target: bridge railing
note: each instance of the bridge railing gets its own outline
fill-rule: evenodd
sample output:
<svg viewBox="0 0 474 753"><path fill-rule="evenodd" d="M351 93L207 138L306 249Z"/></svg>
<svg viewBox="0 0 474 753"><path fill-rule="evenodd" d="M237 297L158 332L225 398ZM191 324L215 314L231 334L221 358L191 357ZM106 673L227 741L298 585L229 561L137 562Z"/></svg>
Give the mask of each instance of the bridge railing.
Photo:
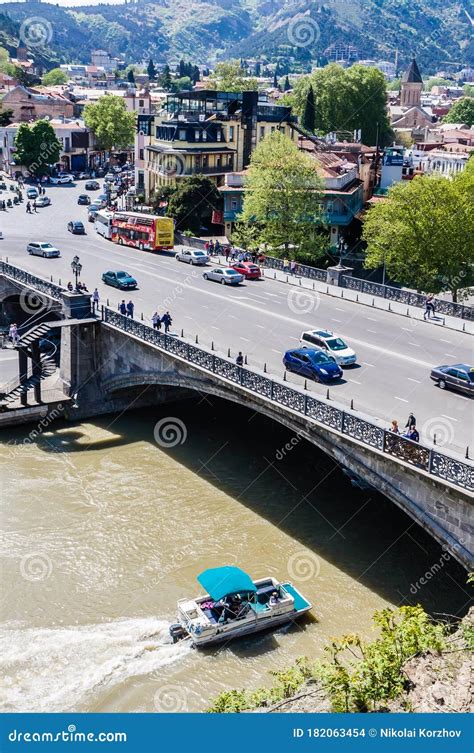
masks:
<svg viewBox="0 0 474 753"><path fill-rule="evenodd" d="M212 351L185 341L178 337L162 333L143 323L127 317L107 307L102 307L102 320L107 323L185 360L190 363L239 385L282 406L286 407L363 444L400 460L466 490L474 490L474 467L452 456L427 447L395 434L350 411L344 410L327 400L315 398L307 392L271 378L260 372L238 365L229 359L218 355Z"/></svg>
<svg viewBox="0 0 474 753"><path fill-rule="evenodd" d="M40 292L56 300L61 300L62 293L66 290L65 288L36 276L22 269L8 263L0 260L0 272L13 279L27 286L32 288L34 292Z"/></svg>

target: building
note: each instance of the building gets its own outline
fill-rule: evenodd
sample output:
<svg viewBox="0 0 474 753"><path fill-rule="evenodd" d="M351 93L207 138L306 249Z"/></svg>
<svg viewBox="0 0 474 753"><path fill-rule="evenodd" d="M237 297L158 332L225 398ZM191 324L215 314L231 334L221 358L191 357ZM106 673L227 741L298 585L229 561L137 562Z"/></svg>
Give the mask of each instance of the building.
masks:
<svg viewBox="0 0 474 753"><path fill-rule="evenodd" d="M13 110L13 120L16 122L27 122L45 118L51 119L60 117L67 118L72 118L74 114L74 104L65 94L58 91L44 90L19 85L5 94L2 100L2 108Z"/></svg>
<svg viewBox="0 0 474 753"><path fill-rule="evenodd" d="M181 178L195 174L207 175L218 186L223 186L225 174L239 172L249 164L251 155L258 142L277 128L294 138L290 124L297 119L291 115L291 108L271 104L260 98L258 92L223 92L212 90L200 90L168 95L163 109L152 119L150 144L145 147L144 187L147 202L159 187L177 183Z"/></svg>
<svg viewBox="0 0 474 753"><path fill-rule="evenodd" d="M431 112L421 106L421 99L423 88L423 81L418 67L414 57L402 78L399 104L389 105L389 111L391 124L394 129L419 129L431 124L434 118Z"/></svg>

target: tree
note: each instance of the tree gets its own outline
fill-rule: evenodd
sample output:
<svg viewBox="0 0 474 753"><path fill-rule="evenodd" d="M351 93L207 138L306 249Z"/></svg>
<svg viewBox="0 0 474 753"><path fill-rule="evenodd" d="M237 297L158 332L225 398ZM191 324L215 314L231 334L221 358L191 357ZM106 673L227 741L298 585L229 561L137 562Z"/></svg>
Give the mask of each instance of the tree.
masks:
<svg viewBox="0 0 474 753"><path fill-rule="evenodd" d="M50 86L61 85L67 83L68 77L66 73L62 69L58 68L53 68L45 74L42 78L42 84L46 86Z"/></svg>
<svg viewBox="0 0 474 753"><path fill-rule="evenodd" d="M315 126L315 109L314 92L312 87L310 84L306 98L305 106L301 120L301 124L304 129L312 133L314 132Z"/></svg>
<svg viewBox="0 0 474 753"><path fill-rule="evenodd" d="M147 73L150 81L154 81L156 78L156 69L153 61L150 57L150 59L147 66Z"/></svg>
<svg viewBox="0 0 474 753"><path fill-rule="evenodd" d="M474 97L474 84L465 84L463 87L463 92L464 96L469 97Z"/></svg>
<svg viewBox="0 0 474 753"><path fill-rule="evenodd" d="M212 211L221 209L222 198L215 184L208 178L201 175L194 175L180 180L168 201L167 214L175 219L177 229L181 231L189 230L195 235L200 235L201 226L211 223Z"/></svg>
<svg viewBox="0 0 474 753"><path fill-rule="evenodd" d="M185 77L172 80L170 87L172 91L176 92L181 91L189 91L192 87L192 82L189 76L185 76Z"/></svg>
<svg viewBox="0 0 474 753"><path fill-rule="evenodd" d="M256 79L246 77L244 72L241 67L238 60L217 63L215 70L210 78L209 87L221 91L237 92L248 91L258 91L258 83Z"/></svg>
<svg viewBox="0 0 474 753"><path fill-rule="evenodd" d="M50 165L54 164L59 161L62 145L56 136L53 128L49 122L45 120L39 120L31 125L23 122L19 127L15 139L15 155L14 160L17 165L24 165L31 174L38 176L48 174Z"/></svg>
<svg viewBox="0 0 474 753"><path fill-rule="evenodd" d="M4 48L0 46L0 72L9 76L14 77L16 73L16 69L15 65L10 62L10 57L8 51Z"/></svg>
<svg viewBox="0 0 474 753"><path fill-rule="evenodd" d="M259 229L258 242L268 244L276 255L288 255L291 249L291 255L298 258L315 259L322 255L327 245L327 240L320 231L323 224L322 203L322 182L318 175L315 161L308 155L298 149L291 139L279 131L275 131L260 142L252 155L245 186L243 210L239 220L244 223L255 223Z"/></svg>
<svg viewBox="0 0 474 753"><path fill-rule="evenodd" d="M283 86L283 88L285 92L290 90L292 88L290 83L288 75L286 75Z"/></svg>
<svg viewBox="0 0 474 753"><path fill-rule="evenodd" d="M135 77L134 72L132 68L131 67L128 71L127 76L127 81L132 84L135 84Z"/></svg>
<svg viewBox="0 0 474 753"><path fill-rule="evenodd" d="M469 287L473 280L474 248L472 241L474 234L474 213L472 209L472 196L474 192L474 162L471 169L469 162L464 172L452 180L437 175L416 177L411 181L397 183L389 189L387 199L372 206L367 213L363 229L363 237L368 244L365 264L369 269L385 263L388 273L402 284L414 288L435 293L445 290L451 291L453 301L457 300L458 290Z"/></svg>
<svg viewBox="0 0 474 753"><path fill-rule="evenodd" d="M447 114L443 119L443 123L460 123L465 124L470 128L474 123L474 97L462 97L454 103Z"/></svg>
<svg viewBox="0 0 474 753"><path fill-rule="evenodd" d="M437 76L432 76L428 80L424 82L424 90L431 93L431 89L435 86L446 86L453 85L453 82L441 77Z"/></svg>
<svg viewBox="0 0 474 753"><path fill-rule="evenodd" d="M95 103L88 103L84 109L84 119L87 126L92 129L101 148L107 150L125 148L133 144L136 125L136 115L132 112L127 112L123 97L105 94Z"/></svg>
<svg viewBox="0 0 474 753"><path fill-rule="evenodd" d="M279 88L277 75L275 71L273 79L273 87L274 89L278 89Z"/></svg>
<svg viewBox="0 0 474 753"><path fill-rule="evenodd" d="M172 81L170 68L167 63L164 67L159 79L160 86L167 91L171 90Z"/></svg>
<svg viewBox="0 0 474 753"><path fill-rule="evenodd" d="M191 74L191 79L193 84L196 84L199 80L200 82L200 72L199 67L195 65L192 69Z"/></svg>
<svg viewBox="0 0 474 753"><path fill-rule="evenodd" d="M345 69L336 64L332 64L296 81L290 98L297 116L302 117L309 85L313 87L315 102L315 130L325 134L337 130L347 131L362 130L362 141L366 144L375 145L378 131L380 145L390 144L394 137L388 120L386 104L387 98L385 77L378 69L357 65Z"/></svg>

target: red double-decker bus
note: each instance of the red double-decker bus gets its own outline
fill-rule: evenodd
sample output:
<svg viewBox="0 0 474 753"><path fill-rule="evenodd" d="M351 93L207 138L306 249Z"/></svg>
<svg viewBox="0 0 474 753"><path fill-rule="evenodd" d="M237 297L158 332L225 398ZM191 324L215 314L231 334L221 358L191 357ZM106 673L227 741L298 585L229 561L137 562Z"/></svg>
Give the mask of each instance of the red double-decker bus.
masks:
<svg viewBox="0 0 474 753"><path fill-rule="evenodd" d="M119 244L152 251L169 250L174 249L174 223L172 218L136 212L124 212L120 211L115 213L112 219L111 240Z"/></svg>

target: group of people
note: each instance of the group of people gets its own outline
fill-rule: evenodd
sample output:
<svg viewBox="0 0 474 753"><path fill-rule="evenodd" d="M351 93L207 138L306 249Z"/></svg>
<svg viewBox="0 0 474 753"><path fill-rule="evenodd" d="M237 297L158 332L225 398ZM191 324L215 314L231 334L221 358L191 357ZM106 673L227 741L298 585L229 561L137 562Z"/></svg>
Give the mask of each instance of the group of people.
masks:
<svg viewBox="0 0 474 753"><path fill-rule="evenodd" d="M215 241L211 240L205 243L205 251L210 257L223 255L226 259L226 263L231 263L247 261L257 264L263 265L265 260L265 256L263 253L256 251L247 251L232 246L228 244L223 245L217 240Z"/></svg>
<svg viewBox="0 0 474 753"><path fill-rule="evenodd" d="M89 293L88 289L86 285L80 281L78 281L75 289L76 289L77 292L85 293ZM70 280L67 284L67 289L72 292L74 290L74 286ZM97 296L98 294L97 287L93 293L97 292Z"/></svg>
<svg viewBox="0 0 474 753"><path fill-rule="evenodd" d="M154 329L161 330L162 325L166 334L168 333L172 323L172 318L168 310L161 317L156 310L152 316L152 323Z"/></svg>
<svg viewBox="0 0 474 753"><path fill-rule="evenodd" d="M420 438L419 433L416 427L416 418L413 413L410 413L405 426L403 432L400 431L400 428L397 420L392 420L391 425L389 431L395 434L397 434L409 439L415 442L419 442Z"/></svg>

